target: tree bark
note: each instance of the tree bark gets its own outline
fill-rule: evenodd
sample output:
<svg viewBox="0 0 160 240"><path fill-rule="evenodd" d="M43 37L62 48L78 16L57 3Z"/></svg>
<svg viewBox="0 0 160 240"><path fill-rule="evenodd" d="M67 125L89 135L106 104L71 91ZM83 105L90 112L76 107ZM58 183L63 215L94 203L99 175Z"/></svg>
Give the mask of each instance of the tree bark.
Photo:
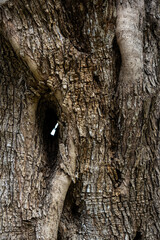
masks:
<svg viewBox="0 0 160 240"><path fill-rule="evenodd" d="M159 130L160 126L159 61L159 7L158 0L119 0L115 1L89 0L49 0L45 1L41 0L9 0L0 2L0 117L0 196L0 239L49 240L58 239L87 240L91 239L104 240L160 240L160 234L160 136ZM57 123L59 124L53 137L50 133Z"/></svg>

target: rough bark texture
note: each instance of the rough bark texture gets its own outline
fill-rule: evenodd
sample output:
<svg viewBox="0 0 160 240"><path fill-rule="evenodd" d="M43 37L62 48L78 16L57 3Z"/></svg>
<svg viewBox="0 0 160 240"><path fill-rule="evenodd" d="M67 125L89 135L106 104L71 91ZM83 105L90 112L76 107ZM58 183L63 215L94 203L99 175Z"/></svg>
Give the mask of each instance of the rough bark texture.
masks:
<svg viewBox="0 0 160 240"><path fill-rule="evenodd" d="M158 0L121 0L117 1L95 0L46 0L10 0L0 5L0 142L0 239L10 240L49 240L58 239L87 240L91 239L104 240L160 240L160 132L160 119L159 66L158 57L160 33L158 27L160 17ZM57 122L59 123L55 136L49 134Z"/></svg>

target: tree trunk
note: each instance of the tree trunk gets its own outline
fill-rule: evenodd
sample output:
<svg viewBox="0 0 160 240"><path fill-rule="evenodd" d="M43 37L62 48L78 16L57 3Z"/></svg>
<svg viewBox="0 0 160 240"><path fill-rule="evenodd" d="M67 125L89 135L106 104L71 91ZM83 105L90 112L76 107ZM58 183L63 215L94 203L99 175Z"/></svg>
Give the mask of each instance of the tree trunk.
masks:
<svg viewBox="0 0 160 240"><path fill-rule="evenodd" d="M9 0L0 2L0 115L0 187L0 217L0 239L10 240L51 240L56 239L87 240L91 239L104 240L160 240L160 140L160 119L159 68L158 55L160 34L158 27L159 22L158 0L119 0L115 1L99 0L46 0ZM56 124L54 136L50 134Z"/></svg>

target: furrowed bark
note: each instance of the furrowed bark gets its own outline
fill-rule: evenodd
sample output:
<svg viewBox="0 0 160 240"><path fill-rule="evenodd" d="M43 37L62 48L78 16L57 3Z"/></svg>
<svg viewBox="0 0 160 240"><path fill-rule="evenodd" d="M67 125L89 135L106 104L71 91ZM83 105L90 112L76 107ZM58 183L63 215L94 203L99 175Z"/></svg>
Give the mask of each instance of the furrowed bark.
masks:
<svg viewBox="0 0 160 240"><path fill-rule="evenodd" d="M137 1L127 0L119 1L85 0L58 0L54 1L32 0L10 0L0 6L0 39L1 43L0 64L0 133L1 137L0 146L0 195L0 239L50 240L54 239L63 240L67 239L78 240L86 239L111 240L159 240L159 187L160 183L159 172L160 167L159 154L160 145L159 126L160 108L158 54L159 49L158 14L158 0L146 1ZM58 126L54 137L49 134L57 122Z"/></svg>

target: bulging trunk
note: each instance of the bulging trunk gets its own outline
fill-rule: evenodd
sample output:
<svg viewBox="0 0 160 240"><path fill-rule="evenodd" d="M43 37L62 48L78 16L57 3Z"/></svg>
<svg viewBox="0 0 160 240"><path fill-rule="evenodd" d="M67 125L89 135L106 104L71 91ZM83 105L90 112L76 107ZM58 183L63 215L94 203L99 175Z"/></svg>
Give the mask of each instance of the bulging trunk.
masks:
<svg viewBox="0 0 160 240"><path fill-rule="evenodd" d="M150 1L91 1L53 0L19 1L10 0L0 6L0 44L1 48L0 63L0 137L0 169L1 199L0 212L1 216L0 239L51 240L55 239L62 240L68 239L77 240L87 239L110 240L156 240L160 239L159 212L160 155L159 134L160 99L158 78L159 74L158 55L159 46L158 17L158 1L154 0Z"/></svg>

